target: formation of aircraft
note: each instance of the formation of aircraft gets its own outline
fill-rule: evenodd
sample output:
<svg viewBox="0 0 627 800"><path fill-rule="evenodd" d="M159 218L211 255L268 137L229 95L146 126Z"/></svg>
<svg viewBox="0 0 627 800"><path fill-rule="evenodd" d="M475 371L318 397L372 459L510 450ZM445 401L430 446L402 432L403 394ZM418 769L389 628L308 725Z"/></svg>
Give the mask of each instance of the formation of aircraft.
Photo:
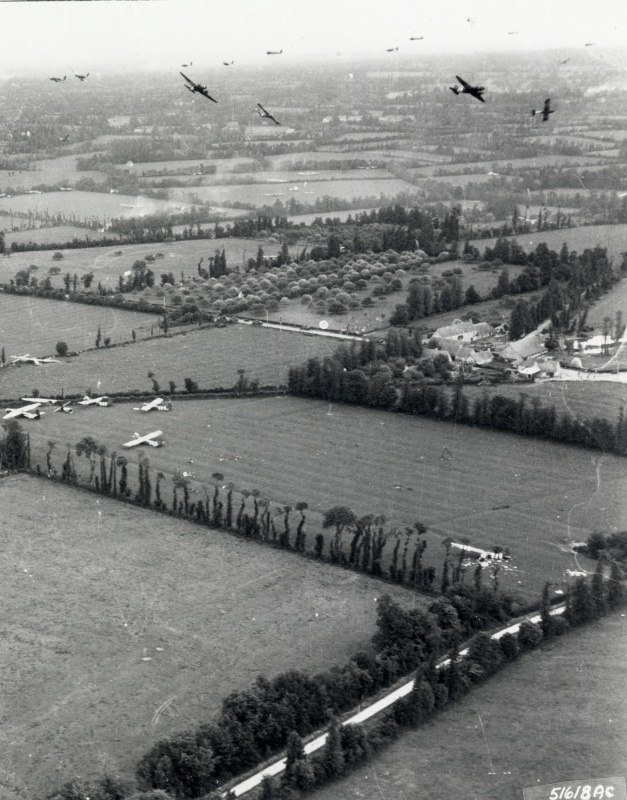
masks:
<svg viewBox="0 0 627 800"><path fill-rule="evenodd" d="M85 395L82 400L77 401L79 405L87 406L96 405L102 407L108 407L112 405L111 399L107 396L92 397Z"/></svg>
<svg viewBox="0 0 627 800"><path fill-rule="evenodd" d="M22 356L10 356L13 360L13 364L22 363L31 363L37 366L48 363L61 363L57 360L52 357L39 358L26 354Z"/></svg>
<svg viewBox="0 0 627 800"><path fill-rule="evenodd" d="M537 113L542 115L542 121L545 122L549 120L550 114L555 113L555 109L550 108L550 98L547 98L544 103L543 109L541 111L537 111L532 108L531 115L535 117Z"/></svg>
<svg viewBox="0 0 627 800"><path fill-rule="evenodd" d="M281 123L259 103L257 103L257 108L255 109L261 118L268 119L273 121L277 125L281 126Z"/></svg>
<svg viewBox="0 0 627 800"><path fill-rule="evenodd" d="M39 402L35 402L16 408L7 408L5 414L1 419L6 420L21 417L29 419L39 419L42 414L39 410L41 404Z"/></svg>
<svg viewBox="0 0 627 800"><path fill-rule="evenodd" d="M208 92L207 87L199 83L194 82L193 80L184 74L185 73L180 72L181 76L185 79L186 82L185 86L190 92L194 93L198 93L215 103L219 102L213 98Z"/></svg>
<svg viewBox="0 0 627 800"><path fill-rule="evenodd" d="M153 398L153 400L143 404L142 406L133 408L134 411L147 412L154 410L168 412L172 410L172 405L171 401L160 397Z"/></svg>
<svg viewBox="0 0 627 800"><path fill-rule="evenodd" d="M88 73L84 74L75 74L75 77L79 79L82 82L84 82L89 75L91 73Z"/></svg>
<svg viewBox="0 0 627 800"><path fill-rule="evenodd" d="M163 440L158 437L161 437L163 432L159 430L157 430L142 436L138 432L134 433L134 438L122 445L124 448L129 448L144 444L154 447L159 447L163 445Z"/></svg>
<svg viewBox="0 0 627 800"><path fill-rule="evenodd" d="M63 82L65 81L67 76L65 75L61 78L54 76L53 76L48 79L56 83Z"/></svg>
<svg viewBox="0 0 627 800"><path fill-rule="evenodd" d="M456 79L461 85L461 89L456 85L448 88L457 95L466 93L480 101L485 103L483 96L486 87L478 86L473 86L468 83L458 75L456 75Z"/></svg>

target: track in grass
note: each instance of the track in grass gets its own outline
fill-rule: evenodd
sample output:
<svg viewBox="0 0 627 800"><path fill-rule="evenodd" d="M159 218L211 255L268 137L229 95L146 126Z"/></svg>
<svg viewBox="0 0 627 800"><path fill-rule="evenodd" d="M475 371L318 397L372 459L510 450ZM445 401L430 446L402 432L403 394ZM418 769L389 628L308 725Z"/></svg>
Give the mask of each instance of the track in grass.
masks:
<svg viewBox="0 0 627 800"><path fill-rule="evenodd" d="M385 590L403 604L424 603L401 589L282 552L76 490L24 476L13 476L0 482L4 514L13 521L9 530L2 530L3 574L0 596L6 624L3 636L3 700L0 710L0 725L3 732L3 764L12 766L0 772L0 793L22 790L25 797L42 797L76 775L91 779L105 771L131 779L138 759L158 740L212 718L222 699L232 691L247 688L259 674L269 678L292 667L314 673L344 662L353 653L366 649L375 630L376 598Z"/></svg>

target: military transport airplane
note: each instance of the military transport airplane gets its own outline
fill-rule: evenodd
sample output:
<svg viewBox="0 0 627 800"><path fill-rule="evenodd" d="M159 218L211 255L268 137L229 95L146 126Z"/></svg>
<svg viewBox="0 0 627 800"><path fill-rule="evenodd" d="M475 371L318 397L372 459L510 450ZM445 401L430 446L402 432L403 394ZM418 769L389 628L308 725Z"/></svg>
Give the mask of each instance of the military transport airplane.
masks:
<svg viewBox="0 0 627 800"><path fill-rule="evenodd" d="M153 447L159 447L163 445L163 440L159 438L162 434L162 431L158 430L142 436L138 433L134 433L134 438L122 445L124 447L129 448L143 444L147 444Z"/></svg>
<svg viewBox="0 0 627 800"><path fill-rule="evenodd" d="M181 66L187 68L187 67L191 67L193 64L193 62L191 60L189 63L185 63L181 64Z"/></svg>
<svg viewBox="0 0 627 800"><path fill-rule="evenodd" d="M39 358L26 354L23 356L10 356L13 360L13 364L22 363L31 363L37 366L47 363L60 363L58 360L51 357Z"/></svg>
<svg viewBox="0 0 627 800"><path fill-rule="evenodd" d="M75 78L76 77L82 82L84 82L87 77L89 77L90 72L86 74L75 74Z"/></svg>
<svg viewBox="0 0 627 800"><path fill-rule="evenodd" d="M172 411L172 404L170 400L157 397L139 407L134 407L133 410L143 412L148 412L153 410L164 411Z"/></svg>
<svg viewBox="0 0 627 800"><path fill-rule="evenodd" d="M268 55L279 55L283 53L283 52L282 48L281 50L277 51L270 50L265 52Z"/></svg>
<svg viewBox="0 0 627 800"><path fill-rule="evenodd" d="M194 82L193 80L184 74L185 73L180 72L181 76L188 82L184 86L191 92L194 93L198 93L215 103L219 102L213 98L208 92L207 87L199 83Z"/></svg>
<svg viewBox="0 0 627 800"><path fill-rule="evenodd" d="M108 396L90 397L87 395L85 395L82 400L77 401L79 405L88 406L92 405L96 405L102 407L108 407L112 405L112 401Z"/></svg>
<svg viewBox="0 0 627 800"><path fill-rule="evenodd" d="M424 39L424 36L419 36L415 37L410 37L410 41L419 41Z"/></svg>
<svg viewBox="0 0 627 800"><path fill-rule="evenodd" d="M63 78L56 77L54 76L48 79L56 83L60 82L64 82L66 79L66 75L64 75Z"/></svg>
<svg viewBox="0 0 627 800"><path fill-rule="evenodd" d="M555 109L551 109L550 104L550 98L547 98L544 103L543 109L541 111L537 111L534 109L532 109L531 114L532 116L536 116L536 114L542 114L542 118L543 122L549 121L549 114L555 113Z"/></svg>
<svg viewBox="0 0 627 800"><path fill-rule="evenodd" d="M392 48L388 48L387 47L386 52L396 52L400 49L397 47L393 47Z"/></svg>
<svg viewBox="0 0 627 800"><path fill-rule="evenodd" d="M280 126L282 124L270 113L259 103L257 103L257 108L255 109L261 118L268 119L272 120L275 124Z"/></svg>
<svg viewBox="0 0 627 800"><path fill-rule="evenodd" d="M40 403L36 402L17 408L6 408L6 412L2 419L4 420L21 417L24 417L28 419L39 419L42 412L39 411Z"/></svg>
<svg viewBox="0 0 627 800"><path fill-rule="evenodd" d="M462 86L461 90L458 86L448 87L457 95L462 93L467 93L481 102L486 102L482 96L485 91L485 87L479 86L473 86L468 83L457 74L456 78Z"/></svg>
<svg viewBox="0 0 627 800"><path fill-rule="evenodd" d="M223 61L223 65L226 66L230 66L234 64L234 62L233 60L229 62L225 61Z"/></svg>

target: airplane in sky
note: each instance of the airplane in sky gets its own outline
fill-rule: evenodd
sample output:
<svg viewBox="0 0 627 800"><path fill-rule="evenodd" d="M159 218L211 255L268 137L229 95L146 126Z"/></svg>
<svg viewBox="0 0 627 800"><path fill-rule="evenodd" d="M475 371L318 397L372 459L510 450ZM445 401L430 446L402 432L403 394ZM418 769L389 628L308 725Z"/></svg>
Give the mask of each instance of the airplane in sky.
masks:
<svg viewBox="0 0 627 800"><path fill-rule="evenodd" d="M410 41L419 41L424 39L424 36L417 36L413 37L410 37Z"/></svg>
<svg viewBox="0 0 627 800"><path fill-rule="evenodd" d="M26 354L23 356L9 356L13 359L13 363L31 363L37 366L47 363L60 363L58 360L51 357L39 358Z"/></svg>
<svg viewBox="0 0 627 800"><path fill-rule="evenodd" d="M266 51L266 54L269 55L279 55L283 53L283 52L282 48L281 50L277 51L270 50Z"/></svg>
<svg viewBox="0 0 627 800"><path fill-rule="evenodd" d="M64 82L66 79L66 75L64 75L63 78L61 78L54 76L53 76L48 79L56 83L60 82Z"/></svg>
<svg viewBox="0 0 627 800"><path fill-rule="evenodd" d="M36 402L17 408L6 408L6 412L2 419L4 420L22 417L29 419L39 419L43 412L39 412L40 402Z"/></svg>
<svg viewBox="0 0 627 800"><path fill-rule="evenodd" d="M234 64L234 60L233 60L229 62L227 61L223 61L223 65L226 66L230 66Z"/></svg>
<svg viewBox="0 0 627 800"><path fill-rule="evenodd" d="M153 410L164 411L171 411L172 405L171 401L160 397L157 397L139 407L134 407L133 410L143 412L148 412Z"/></svg>
<svg viewBox="0 0 627 800"><path fill-rule="evenodd" d="M89 77L90 72L86 74L75 74L75 78L76 77L82 82L84 82L87 77Z"/></svg>
<svg viewBox="0 0 627 800"><path fill-rule="evenodd" d="M96 405L102 407L108 407L112 405L111 399L107 396L92 397L85 395L82 400L77 401L79 405L87 406Z"/></svg>
<svg viewBox="0 0 627 800"><path fill-rule="evenodd" d="M159 447L163 445L163 440L159 438L163 432L158 430L142 436L138 432L134 433L134 438L122 445L124 447L129 448L144 444L154 447Z"/></svg>
<svg viewBox="0 0 627 800"><path fill-rule="evenodd" d="M387 47L386 52L396 52L400 49L397 47L393 47L392 48L388 48Z"/></svg>
<svg viewBox="0 0 627 800"><path fill-rule="evenodd" d="M549 114L555 113L555 109L551 109L550 104L550 98L547 98L544 103L543 109L541 111L537 111L534 109L532 109L531 114L532 116L536 116L536 114L542 114L542 121L545 122L549 120Z"/></svg>
<svg viewBox="0 0 627 800"><path fill-rule="evenodd" d="M191 92L194 93L198 93L215 103L219 102L213 98L208 92L207 87L199 83L194 82L193 80L184 74L185 73L180 72L181 76L188 82L184 86Z"/></svg>
<svg viewBox="0 0 627 800"><path fill-rule="evenodd" d="M184 63L180 65L183 67L191 67L193 65L193 61L188 62L190 63Z"/></svg>
<svg viewBox="0 0 627 800"><path fill-rule="evenodd" d="M272 120L275 124L280 126L282 124L270 113L259 103L257 103L257 108L255 109L261 118L268 119Z"/></svg>
<svg viewBox="0 0 627 800"><path fill-rule="evenodd" d="M485 101L482 95L485 91L485 87L477 86L473 86L468 83L457 74L456 78L462 86L461 90L458 86L448 87L457 95L467 93L474 97L484 103Z"/></svg>

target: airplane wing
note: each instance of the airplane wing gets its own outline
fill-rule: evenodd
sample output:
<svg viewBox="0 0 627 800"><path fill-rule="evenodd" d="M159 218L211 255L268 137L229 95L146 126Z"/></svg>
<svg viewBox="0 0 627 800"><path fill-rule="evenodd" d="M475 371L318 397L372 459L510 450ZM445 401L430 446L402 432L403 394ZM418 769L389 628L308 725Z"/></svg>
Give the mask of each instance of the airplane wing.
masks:
<svg viewBox="0 0 627 800"><path fill-rule="evenodd" d="M180 72L181 76L190 84L195 87L195 83L187 76L184 73Z"/></svg>
<svg viewBox="0 0 627 800"><path fill-rule="evenodd" d="M206 89L202 90L198 90L200 93L208 99L214 102L214 103L218 103L218 101L210 95Z"/></svg>
<svg viewBox="0 0 627 800"><path fill-rule="evenodd" d="M469 84L462 78L458 75L456 75L456 78L461 85L465 88L470 89L470 84Z"/></svg>
<svg viewBox="0 0 627 800"><path fill-rule="evenodd" d="M483 103L485 103L485 99L483 97L481 93L472 93L474 97L475 97L480 101Z"/></svg>
<svg viewBox="0 0 627 800"><path fill-rule="evenodd" d="M160 430L156 430L142 437L142 441L150 442L151 441L157 438L163 434L164 433Z"/></svg>
<svg viewBox="0 0 627 800"><path fill-rule="evenodd" d="M140 444L144 441L143 437L133 439L128 442L122 444L123 447L130 448L136 446Z"/></svg>
<svg viewBox="0 0 627 800"><path fill-rule="evenodd" d="M258 108L265 114L267 114L268 113L266 109L259 103L257 103Z"/></svg>

